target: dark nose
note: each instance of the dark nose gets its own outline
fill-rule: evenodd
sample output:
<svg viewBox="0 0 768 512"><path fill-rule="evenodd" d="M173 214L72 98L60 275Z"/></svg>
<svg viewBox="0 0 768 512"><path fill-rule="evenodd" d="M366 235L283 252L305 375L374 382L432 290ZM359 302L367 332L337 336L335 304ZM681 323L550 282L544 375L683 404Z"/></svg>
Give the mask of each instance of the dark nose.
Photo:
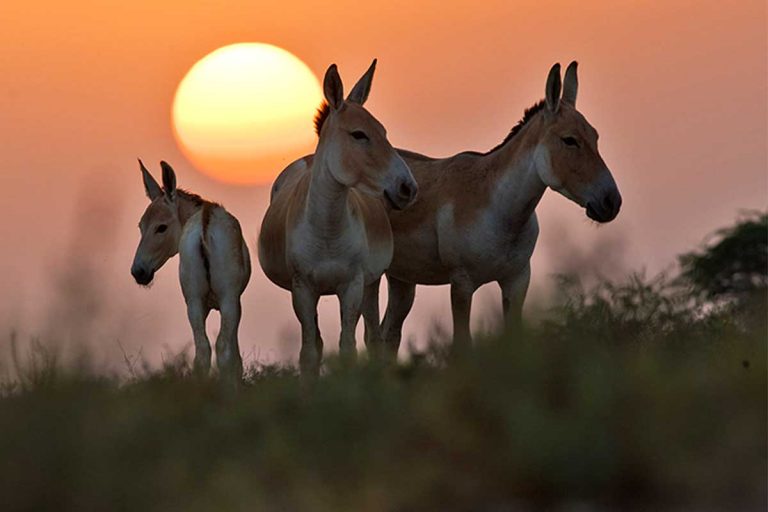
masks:
<svg viewBox="0 0 768 512"><path fill-rule="evenodd" d="M415 182L408 180L403 180L400 184L397 189L398 198L401 204L408 205L415 199L418 192L418 188Z"/></svg>
<svg viewBox="0 0 768 512"><path fill-rule="evenodd" d="M618 191L606 194L603 200L603 209L607 214L610 218L610 220L614 219L618 215L622 202L622 198L619 192Z"/></svg>
<svg viewBox="0 0 768 512"><path fill-rule="evenodd" d="M131 269L131 273L134 278L138 284L145 285L152 281L153 273L148 271L142 267L137 265L133 265Z"/></svg>
<svg viewBox="0 0 768 512"><path fill-rule="evenodd" d="M588 217L598 222L604 223L614 220L618 214L620 210L622 202L622 198L618 190L608 192L599 200L587 202L586 211Z"/></svg>

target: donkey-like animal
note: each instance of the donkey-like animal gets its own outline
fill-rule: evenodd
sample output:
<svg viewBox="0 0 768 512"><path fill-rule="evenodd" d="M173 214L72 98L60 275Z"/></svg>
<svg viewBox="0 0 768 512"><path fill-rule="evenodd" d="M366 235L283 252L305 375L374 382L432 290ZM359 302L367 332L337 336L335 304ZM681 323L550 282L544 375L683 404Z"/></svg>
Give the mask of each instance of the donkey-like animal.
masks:
<svg viewBox="0 0 768 512"><path fill-rule="evenodd" d="M314 121L319 139L315 154L296 161L283 171L274 184L270 204L264 218L259 239L259 261L267 277L280 287L291 291L294 310L301 324L302 342L300 357L301 372L310 375L318 373L322 357L322 342L317 321L317 304L321 295L337 295L340 302L341 326L340 353L347 357L356 355L355 329L362 312L366 326L366 345L372 350L381 345L379 330L378 290L381 276L390 263L393 250L393 240L384 200L397 210L409 206L416 197L417 187L409 168L387 140L385 129L363 106L369 94L376 62L375 60L344 101L342 83L335 64L330 66L324 77L324 101Z"/></svg>
<svg viewBox="0 0 768 512"><path fill-rule="evenodd" d="M179 254L179 276L195 343L194 369L200 374L207 374L211 365L211 348L206 332L206 320L212 308L221 312L221 328L215 345L218 369L225 378L237 381L242 377L242 363L238 343L238 329L241 317L241 296L250 278L251 268L249 253L238 220L220 205L206 200L197 195L177 188L175 172L166 162L161 162L163 187L158 184L139 159L145 190L150 202L139 223L141 237L130 272L139 285L149 285L156 271L172 256Z"/></svg>
<svg viewBox="0 0 768 512"><path fill-rule="evenodd" d="M548 187L583 207L588 217L598 222L609 222L617 216L622 202L616 183L597 148L598 133L576 108L577 84L577 62L572 62L567 68L561 89L560 65L556 64L550 69L545 90L545 99L531 107L502 143L487 153L464 152L448 158L436 159L399 149L420 187L419 199L408 210L391 212L390 216L395 242L393 261L386 274L389 286L389 300L382 327L385 343L396 354L400 342L402 325L412 306L417 284L433 285L450 284L454 342L463 345L470 341L469 321L472 296L479 286L494 281L500 285L505 322L509 328L519 322L530 278L530 259L540 230L534 210Z"/></svg>

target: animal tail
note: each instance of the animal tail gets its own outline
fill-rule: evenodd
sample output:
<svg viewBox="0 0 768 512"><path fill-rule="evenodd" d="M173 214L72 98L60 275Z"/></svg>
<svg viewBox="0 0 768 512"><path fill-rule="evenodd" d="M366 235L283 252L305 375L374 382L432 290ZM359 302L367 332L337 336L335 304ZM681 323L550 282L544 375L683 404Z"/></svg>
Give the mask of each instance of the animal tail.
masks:
<svg viewBox="0 0 768 512"><path fill-rule="evenodd" d="M201 238L200 248L201 250L201 254L206 274L206 281L210 287L211 282L210 261L210 249L208 245L208 239L207 234L211 216L214 205L205 202L202 207Z"/></svg>

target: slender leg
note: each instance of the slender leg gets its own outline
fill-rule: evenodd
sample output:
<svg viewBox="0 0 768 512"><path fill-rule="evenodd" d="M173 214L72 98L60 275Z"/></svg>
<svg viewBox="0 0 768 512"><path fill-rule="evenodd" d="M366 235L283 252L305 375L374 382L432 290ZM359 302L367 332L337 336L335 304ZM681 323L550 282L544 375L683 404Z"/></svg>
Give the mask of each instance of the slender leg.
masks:
<svg viewBox="0 0 768 512"><path fill-rule="evenodd" d="M403 324L413 305L415 294L415 284L408 283L387 275L388 289L388 302L381 330L385 345L387 350L395 359L401 342Z"/></svg>
<svg viewBox="0 0 768 512"><path fill-rule="evenodd" d="M461 276L451 280L451 302L453 322L453 341L455 349L463 349L471 344L470 320L472 297L476 288L467 277Z"/></svg>
<svg viewBox="0 0 768 512"><path fill-rule="evenodd" d="M203 300L195 298L187 301L187 310L188 318L192 328L195 346L194 366L194 370L196 374L203 376L207 375L210 369L211 363L211 349L209 340L206 333L206 320L210 311L208 307L204 305Z"/></svg>
<svg viewBox="0 0 768 512"><path fill-rule="evenodd" d="M383 342L381 334L379 302L379 295L380 279L378 279L365 287L363 298L362 314L364 319L365 329L365 344L370 356L377 357L380 353L382 348Z"/></svg>
<svg viewBox="0 0 768 512"><path fill-rule="evenodd" d="M356 356L357 351L356 347L355 330L360 319L364 290L364 280L362 274L358 274L352 281L347 284L337 293L340 304L341 330L339 344L340 354L353 360Z"/></svg>
<svg viewBox="0 0 768 512"><path fill-rule="evenodd" d="M320 339L317 318L317 307L319 295L299 280L294 280L292 287L292 300L295 313L301 324L302 342L299 361L301 373L308 376L318 376L322 357L322 340Z"/></svg>
<svg viewBox="0 0 768 512"><path fill-rule="evenodd" d="M509 279L499 281L502 295L502 305L505 325L505 329L509 331L514 331L519 330L522 325L522 309L529 285L531 273L530 265L526 265L522 272Z"/></svg>
<svg viewBox="0 0 768 512"><path fill-rule="evenodd" d="M238 338L238 330L241 317L241 306L239 296L221 300L221 325L219 334L216 343L216 351L217 363L220 373L225 379L237 382L241 380L243 371L242 360L239 349Z"/></svg>
<svg viewBox="0 0 768 512"><path fill-rule="evenodd" d="M322 359L323 347L324 345L319 328L319 324L318 315L316 311L315 314L314 320L315 326L315 338L314 346L315 344L315 349Z"/></svg>

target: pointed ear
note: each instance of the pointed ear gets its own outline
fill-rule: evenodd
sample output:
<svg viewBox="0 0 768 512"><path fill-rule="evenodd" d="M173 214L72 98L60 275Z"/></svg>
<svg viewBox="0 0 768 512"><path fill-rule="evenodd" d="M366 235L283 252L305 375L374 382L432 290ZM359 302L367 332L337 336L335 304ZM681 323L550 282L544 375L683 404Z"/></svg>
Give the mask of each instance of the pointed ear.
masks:
<svg viewBox="0 0 768 512"><path fill-rule="evenodd" d="M373 59L372 63L368 69L355 85L349 95L347 101L361 105L363 105L367 99L370 92L372 80L377 62L377 59Z"/></svg>
<svg viewBox="0 0 768 512"><path fill-rule="evenodd" d="M548 76L545 95L546 103L550 112L555 113L559 107L561 87L560 64L556 63L551 69Z"/></svg>
<svg viewBox="0 0 768 512"><path fill-rule="evenodd" d="M338 110L343 103L343 85L338 72L336 64L332 64L326 72L324 80L324 94L327 101L333 110Z"/></svg>
<svg viewBox="0 0 768 512"><path fill-rule="evenodd" d="M148 198L152 201L161 196L162 196L163 192L161 188L157 182L149 172L144 165L140 158L138 159L140 166L141 171L146 194Z"/></svg>
<svg viewBox="0 0 768 512"><path fill-rule="evenodd" d="M161 161L163 188L166 196L170 202L175 201L176 195L176 176L174 171L170 165L166 161Z"/></svg>
<svg viewBox="0 0 768 512"><path fill-rule="evenodd" d="M578 88L577 68L578 64L576 61L572 61L566 69L563 82L563 88L562 101L575 107Z"/></svg>

